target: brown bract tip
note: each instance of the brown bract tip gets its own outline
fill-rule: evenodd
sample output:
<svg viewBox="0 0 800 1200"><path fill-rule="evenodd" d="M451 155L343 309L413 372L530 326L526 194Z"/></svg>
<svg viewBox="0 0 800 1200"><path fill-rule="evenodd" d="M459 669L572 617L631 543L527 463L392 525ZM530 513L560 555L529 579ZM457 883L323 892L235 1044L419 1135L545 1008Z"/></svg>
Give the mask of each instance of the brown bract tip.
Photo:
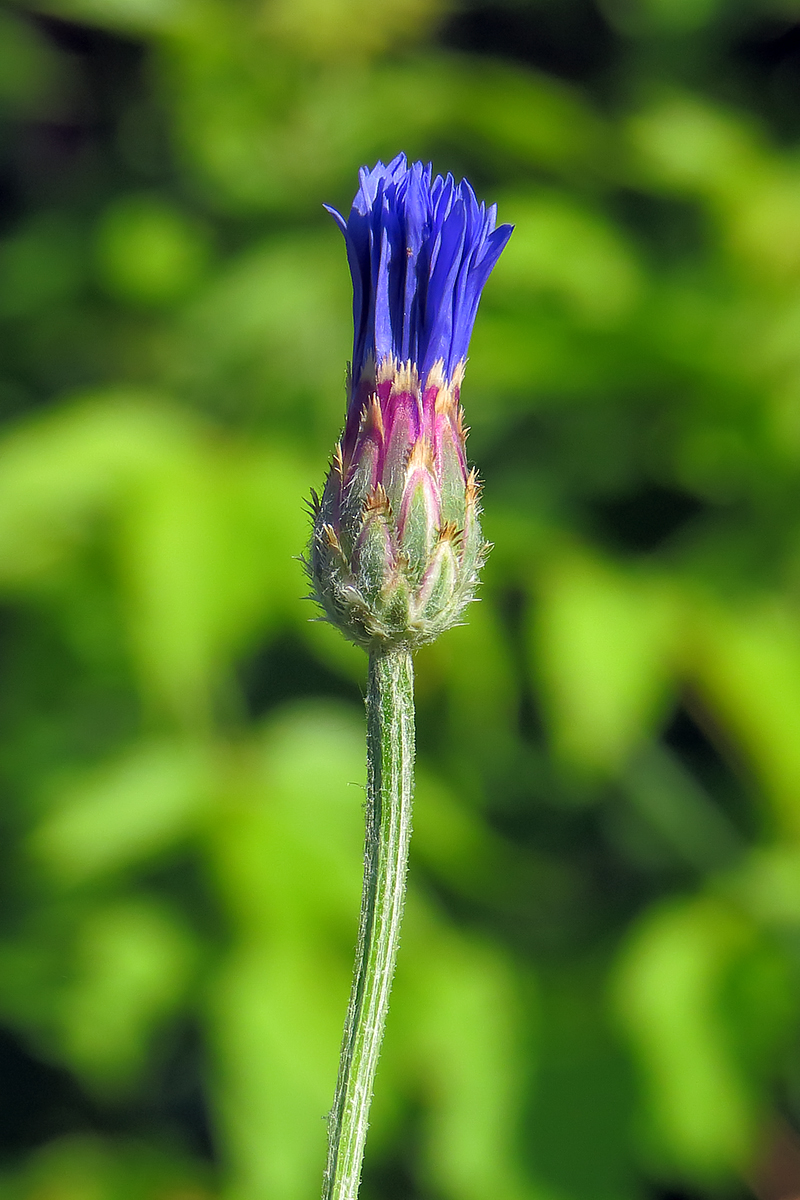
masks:
<svg viewBox="0 0 800 1200"><path fill-rule="evenodd" d="M388 516L391 512L391 506L386 492L382 484L378 483L367 497L364 503L363 513L365 518L372 515L379 515Z"/></svg>
<svg viewBox="0 0 800 1200"><path fill-rule="evenodd" d="M365 383L369 389L373 386L376 378L376 366L374 357L370 354L366 359L363 365L358 379L353 375L352 366L348 363L348 375L352 390Z"/></svg>
<svg viewBox="0 0 800 1200"><path fill-rule="evenodd" d="M341 478L343 475L344 468L343 459L343 454L341 442L337 442L333 452L332 461L332 470Z"/></svg>
<svg viewBox="0 0 800 1200"><path fill-rule="evenodd" d="M326 523L322 527L322 533L329 547L334 550L341 552L341 545L335 530L331 525Z"/></svg>
<svg viewBox="0 0 800 1200"><path fill-rule="evenodd" d="M373 432L377 434L382 441L385 433L382 413L380 404L377 395L371 395L364 408L362 413L360 425L361 434Z"/></svg>
<svg viewBox="0 0 800 1200"><path fill-rule="evenodd" d="M440 358L433 364L428 373L425 383L425 390L434 387L440 390L447 387L448 383L444 369L444 360Z"/></svg>
<svg viewBox="0 0 800 1200"><path fill-rule="evenodd" d="M476 505L480 493L481 487L474 467L469 470L466 485L466 502L468 506Z"/></svg>
<svg viewBox="0 0 800 1200"><path fill-rule="evenodd" d="M423 437L419 437L414 443L409 453L407 464L407 471L412 472L418 469L423 469L432 472L434 468L434 459L433 448L427 439Z"/></svg>
<svg viewBox="0 0 800 1200"><path fill-rule="evenodd" d="M464 411L462 406L458 405L455 415L457 433L462 442L465 442L470 431L469 427L464 424Z"/></svg>
<svg viewBox="0 0 800 1200"><path fill-rule="evenodd" d="M442 414L447 416L452 420L457 418L457 403L453 392L446 384L439 388L437 393L435 403L435 412L437 415Z"/></svg>
<svg viewBox="0 0 800 1200"><path fill-rule="evenodd" d="M454 521L448 521L438 530L438 542L449 542L454 545L458 545L462 536L462 532Z"/></svg>
<svg viewBox="0 0 800 1200"><path fill-rule="evenodd" d="M388 355L381 361L376 373L376 383L379 384L391 380L393 392L415 394L419 393L420 383L419 376L415 366L411 360L402 363L392 355Z"/></svg>

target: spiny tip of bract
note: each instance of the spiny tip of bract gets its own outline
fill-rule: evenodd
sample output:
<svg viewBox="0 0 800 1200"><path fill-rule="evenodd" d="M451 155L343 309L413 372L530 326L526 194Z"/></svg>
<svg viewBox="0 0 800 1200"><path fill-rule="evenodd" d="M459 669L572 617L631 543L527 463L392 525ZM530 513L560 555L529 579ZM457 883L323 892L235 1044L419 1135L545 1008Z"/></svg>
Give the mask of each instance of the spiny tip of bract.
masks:
<svg viewBox="0 0 800 1200"><path fill-rule="evenodd" d="M393 391L397 392L418 393L420 388L420 378L416 366L410 359L402 362L391 354L384 357L378 365L374 375L376 386L386 382L391 382Z"/></svg>
<svg viewBox="0 0 800 1200"><path fill-rule="evenodd" d="M363 518L366 519L371 516L375 515L390 516L392 512L391 506L386 492L382 484L379 482L369 494L364 502L363 511Z"/></svg>
<svg viewBox="0 0 800 1200"><path fill-rule="evenodd" d="M310 516L314 519L318 516L321 506L321 502L318 493L312 488L309 496L304 498L303 502Z"/></svg>
<svg viewBox="0 0 800 1200"><path fill-rule="evenodd" d="M455 547L459 548L463 537L463 529L459 529L455 522L452 521L444 523L437 533L437 540L439 543L444 542L451 542Z"/></svg>

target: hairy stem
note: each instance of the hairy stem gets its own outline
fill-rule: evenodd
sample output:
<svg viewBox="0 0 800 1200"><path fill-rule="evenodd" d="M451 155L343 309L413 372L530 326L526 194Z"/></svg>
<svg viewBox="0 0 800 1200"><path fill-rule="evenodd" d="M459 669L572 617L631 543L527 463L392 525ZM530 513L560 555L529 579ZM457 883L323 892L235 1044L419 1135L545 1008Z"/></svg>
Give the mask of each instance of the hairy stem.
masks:
<svg viewBox="0 0 800 1200"><path fill-rule="evenodd" d="M329 1119L329 1151L323 1187L323 1200L357 1200L375 1074L381 1046L396 960L404 904L413 789L414 733L413 669L410 651L404 648L371 653L367 699L367 791L364 881L354 976L346 1021L334 1104Z"/></svg>

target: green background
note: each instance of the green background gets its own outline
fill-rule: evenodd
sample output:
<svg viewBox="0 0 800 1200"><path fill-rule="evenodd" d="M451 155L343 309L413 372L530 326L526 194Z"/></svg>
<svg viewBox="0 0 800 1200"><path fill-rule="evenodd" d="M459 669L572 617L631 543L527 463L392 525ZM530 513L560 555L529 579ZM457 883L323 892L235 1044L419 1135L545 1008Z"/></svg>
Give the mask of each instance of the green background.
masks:
<svg viewBox="0 0 800 1200"><path fill-rule="evenodd" d="M363 1200L785 1200L800 1194L800 705L800 10L795 0L49 0L0 10L0 1200L304 1200L318 1192L361 893L364 656L313 617L299 561L308 533L304 499L320 482L342 420L351 317L344 245L322 202L348 208L359 166L404 151L468 179L517 229L483 296L463 395L493 549L470 621L418 655L419 780L407 919L368 1147Z"/></svg>

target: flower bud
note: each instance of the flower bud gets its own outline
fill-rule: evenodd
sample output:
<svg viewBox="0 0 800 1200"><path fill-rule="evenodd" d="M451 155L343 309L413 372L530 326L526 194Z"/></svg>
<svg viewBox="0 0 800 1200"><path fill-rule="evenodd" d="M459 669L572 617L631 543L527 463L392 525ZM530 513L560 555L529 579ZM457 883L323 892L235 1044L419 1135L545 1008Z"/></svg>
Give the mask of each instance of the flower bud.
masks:
<svg viewBox="0 0 800 1200"><path fill-rule="evenodd" d="M430 641L457 622L473 595L487 547L480 530L477 480L466 459L466 432L459 398L467 348L483 285L512 232L508 225L495 230L495 210L479 204L466 181L431 179L431 168L399 156L388 165L361 171L361 185L348 221L333 212L345 235L354 288L355 354L348 382L349 402L345 432L336 448L321 499L313 497L313 526L308 565L315 596L328 618L352 640L368 648L398 644L414 646Z"/></svg>

